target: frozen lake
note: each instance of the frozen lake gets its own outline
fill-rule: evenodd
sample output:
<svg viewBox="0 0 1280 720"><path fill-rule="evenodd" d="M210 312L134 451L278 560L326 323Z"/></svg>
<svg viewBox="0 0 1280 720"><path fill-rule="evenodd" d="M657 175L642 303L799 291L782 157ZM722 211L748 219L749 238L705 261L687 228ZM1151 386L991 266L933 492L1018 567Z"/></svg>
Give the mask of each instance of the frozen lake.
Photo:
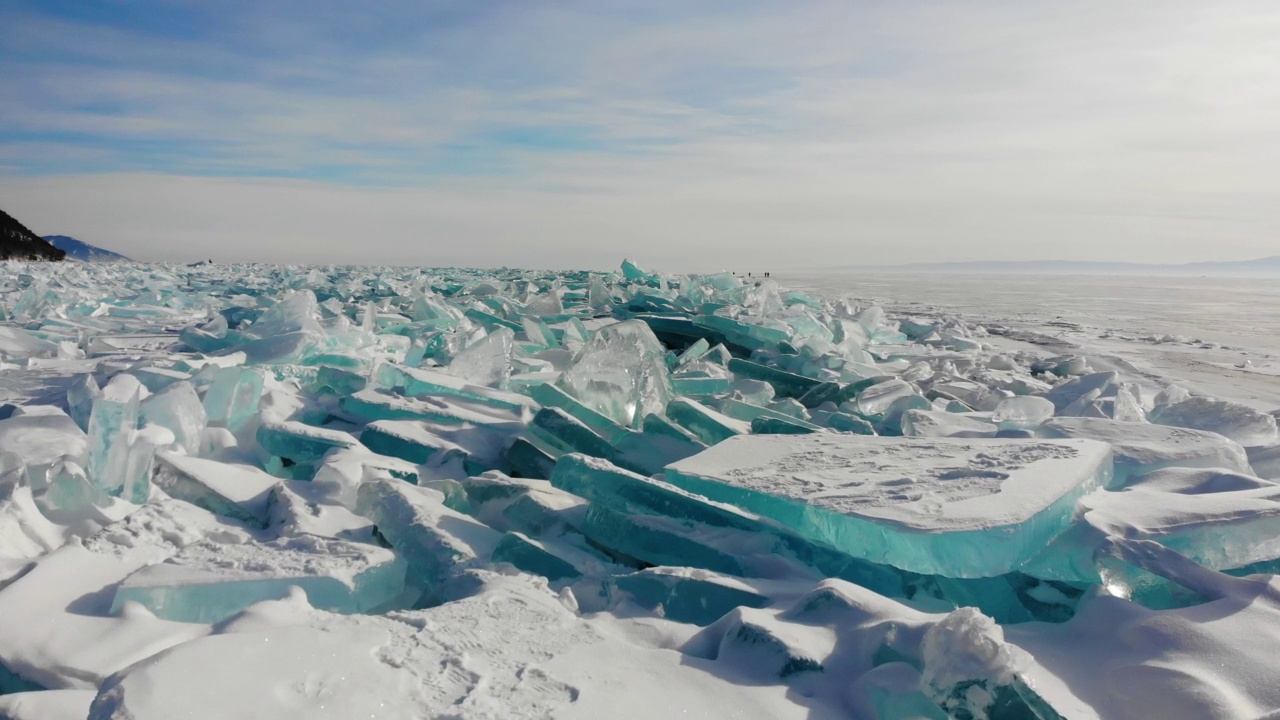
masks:
<svg viewBox="0 0 1280 720"><path fill-rule="evenodd" d="M850 294L863 299L875 299L890 309L906 312L930 309L995 321L1040 323L1056 319L1101 326L1128 334L1181 335L1216 343L1280 354L1280 281L1264 278L1039 275L1035 276L993 275L887 274L850 274L775 275L781 285L833 295Z"/></svg>
<svg viewBox="0 0 1280 720"><path fill-rule="evenodd" d="M1266 409L1280 405L1280 281L1259 278L1072 275L944 274L880 273L876 274L798 273L773 276L783 286L829 296L850 295L861 301L876 301L892 312L926 315L959 314L972 321L995 323L1038 332L1062 342L1065 349L1117 357L1175 381ZM1179 336L1184 342L1157 342L1165 336Z"/></svg>

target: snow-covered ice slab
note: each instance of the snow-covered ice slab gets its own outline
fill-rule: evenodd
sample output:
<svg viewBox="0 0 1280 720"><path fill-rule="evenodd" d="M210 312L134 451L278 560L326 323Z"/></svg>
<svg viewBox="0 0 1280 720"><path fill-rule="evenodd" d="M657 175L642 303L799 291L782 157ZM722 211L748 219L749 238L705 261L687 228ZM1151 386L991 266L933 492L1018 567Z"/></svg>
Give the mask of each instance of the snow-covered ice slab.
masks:
<svg viewBox="0 0 1280 720"><path fill-rule="evenodd" d="M280 480L252 466L223 463L213 460L189 457L171 452L160 452L157 456L153 482L173 497L184 500L219 515L236 519L264 528L268 522L271 490Z"/></svg>
<svg viewBox="0 0 1280 720"><path fill-rule="evenodd" d="M667 466L666 477L670 483L720 502L730 503L788 525L805 536L856 556L911 571L953 577L991 577L1013 571L1069 524L1077 498L1107 484L1112 472L1111 450L1106 444L1089 440L1038 440L869 437L852 435L816 434L801 436L744 436L731 438L695 456Z"/></svg>
<svg viewBox="0 0 1280 720"><path fill-rule="evenodd" d="M1169 467L1220 468L1238 472L1249 472L1249 463L1244 449L1234 441L1216 433L1193 429L1132 422L1123 422L1101 418L1069 418L1052 418L1037 430L1038 437L1054 439L1076 438L1097 440L1111 444L1115 457L1117 482Z"/></svg>
<svg viewBox="0 0 1280 720"><path fill-rule="evenodd" d="M387 548L338 540L306 536L261 543L224 544L205 540L188 547L165 562L143 568L126 578L116 591L112 609L115 613L127 601L139 602L159 618L183 622L218 622L260 601L284 597L292 585L303 588L312 606L340 613L364 612L388 602L403 593L406 563Z"/></svg>

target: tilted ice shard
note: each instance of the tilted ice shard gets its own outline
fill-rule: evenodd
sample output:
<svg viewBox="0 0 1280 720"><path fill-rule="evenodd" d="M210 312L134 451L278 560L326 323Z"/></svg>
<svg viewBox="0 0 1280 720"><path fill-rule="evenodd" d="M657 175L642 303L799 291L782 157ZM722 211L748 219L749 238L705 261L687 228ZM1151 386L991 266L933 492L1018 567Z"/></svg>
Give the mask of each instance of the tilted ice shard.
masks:
<svg viewBox="0 0 1280 720"><path fill-rule="evenodd" d="M103 395L94 404L89 425L89 443L86 469L90 480L98 489L107 494L118 495L124 490L129 469L129 452L137 431L142 386L132 375L119 374L103 390Z"/></svg>
<svg viewBox="0 0 1280 720"><path fill-rule="evenodd" d="M205 409L193 386L189 382L181 381L170 386L141 402L140 410L142 423L152 423L166 428L174 434L176 443L190 454L198 454L202 434L207 424L207 417Z"/></svg>
<svg viewBox="0 0 1280 720"><path fill-rule="evenodd" d="M94 402L102 395L101 390L90 373L86 373L77 377L67 388L67 403L70 414L80 428L87 432Z"/></svg>
<svg viewBox="0 0 1280 720"><path fill-rule="evenodd" d="M600 329L588 343L575 365L562 376L558 385L585 405L628 427L638 427L646 414L662 414L674 395L664 359L665 351L646 323L636 320L629 320Z"/></svg>
<svg viewBox="0 0 1280 720"><path fill-rule="evenodd" d="M129 450L127 467L124 485L121 491L121 497L138 505L146 502L150 494L150 482L153 471L155 454L158 449L175 445L175 435L165 427L148 423L137 432Z"/></svg>
<svg viewBox="0 0 1280 720"><path fill-rule="evenodd" d="M501 388L512 375L512 357L514 338L514 331L505 327L499 327L465 348L454 357L448 368L449 373L476 385Z"/></svg>
<svg viewBox="0 0 1280 720"><path fill-rule="evenodd" d="M75 513L98 502L102 497L102 492L90 482L84 470L75 461L65 460L54 464L50 469L47 476L47 488L41 499L42 504L49 509L63 513Z"/></svg>
<svg viewBox="0 0 1280 720"><path fill-rule="evenodd" d="M1118 373L1112 371L1081 376L1057 386L1052 390L1044 394L1045 398L1051 401L1059 412L1079 401L1084 395L1096 390L1100 394L1117 383L1119 378Z"/></svg>
<svg viewBox="0 0 1280 720"><path fill-rule="evenodd" d="M998 425L1000 430L1034 430L1042 423L1054 416L1054 407L1052 402L1044 398L1024 396L1003 399L993 412L991 420Z"/></svg>
<svg viewBox="0 0 1280 720"><path fill-rule="evenodd" d="M1111 474L1111 452L1105 444L1092 441L914 439L815 434L800 436L750 436L731 439L667 468L666 478L670 483L715 500L733 504L785 524L803 535L862 558L912 571L956 577L989 577L1009 572L1034 554L1069 524L1077 498L1107 483Z"/></svg>
<svg viewBox="0 0 1280 720"><path fill-rule="evenodd" d="M238 433L250 427L258 411L264 383L264 378L260 370L242 367L228 367L215 370L213 383L209 388L204 399L205 408L209 425L226 428L234 433Z"/></svg>
<svg viewBox="0 0 1280 720"><path fill-rule="evenodd" d="M1209 568L1225 570L1280 558L1280 489L1273 485L1243 489L1202 492L1169 491L1145 484L1125 491L1096 493L1081 499L1082 517L1071 529L1061 535L1027 570L1030 574L1075 582L1097 582L1099 578L1094 559L1097 549L1107 537L1119 537L1156 541ZM1213 472L1166 468L1144 478L1170 473Z"/></svg>
<svg viewBox="0 0 1280 720"><path fill-rule="evenodd" d="M1135 422L1146 422L1146 414L1137 397L1128 387L1121 387L1116 394L1112 416L1116 421Z"/></svg>

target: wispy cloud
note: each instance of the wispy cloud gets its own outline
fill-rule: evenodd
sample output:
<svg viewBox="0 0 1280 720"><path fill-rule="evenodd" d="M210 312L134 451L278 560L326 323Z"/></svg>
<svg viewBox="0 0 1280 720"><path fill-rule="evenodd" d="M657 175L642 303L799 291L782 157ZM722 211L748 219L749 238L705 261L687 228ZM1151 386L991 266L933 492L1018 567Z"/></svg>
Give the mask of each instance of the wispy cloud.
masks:
<svg viewBox="0 0 1280 720"><path fill-rule="evenodd" d="M217 231L255 240L220 245L249 257L289 260L299 232L275 227L276 251L260 230L199 209L213 197L260 228L277 225L257 198L270 196L325 260L356 259L338 220L306 209L330 202L378 229L378 258L410 260L422 228L468 238L474 264L524 252L510 237L531 237L563 261L625 251L623 240L660 259L706 265L734 255L765 264L814 264L818 254L880 262L919 257L1141 257L1158 251L1170 259L1261 254L1280 229L1280 43L1280 7L1268 2L1169 3L849 2L385 2L368 6L340 2L202 3L162 0L126 4L15 0L0 11L0 170L5 201L42 228L111 238L138 256L179 257ZM160 193L202 223L191 231L145 207L161 186L205 194L187 199ZM108 187L122 214L83 199Z"/></svg>

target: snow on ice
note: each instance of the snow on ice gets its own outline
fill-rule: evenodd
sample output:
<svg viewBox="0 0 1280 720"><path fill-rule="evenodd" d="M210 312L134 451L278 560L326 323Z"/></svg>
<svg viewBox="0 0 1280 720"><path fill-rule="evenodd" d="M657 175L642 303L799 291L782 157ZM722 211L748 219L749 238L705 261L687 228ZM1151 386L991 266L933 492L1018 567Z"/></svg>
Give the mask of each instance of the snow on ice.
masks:
<svg viewBox="0 0 1280 720"><path fill-rule="evenodd" d="M1081 348L1043 347L953 316L902 315L846 297L819 297L733 274L664 276L625 260L618 272L124 264L108 266L4 263L0 297L0 717L68 719L518 717L1003 718L1260 717L1280 710L1272 660L1280 641L1280 452L1275 413L1187 389Z"/></svg>

